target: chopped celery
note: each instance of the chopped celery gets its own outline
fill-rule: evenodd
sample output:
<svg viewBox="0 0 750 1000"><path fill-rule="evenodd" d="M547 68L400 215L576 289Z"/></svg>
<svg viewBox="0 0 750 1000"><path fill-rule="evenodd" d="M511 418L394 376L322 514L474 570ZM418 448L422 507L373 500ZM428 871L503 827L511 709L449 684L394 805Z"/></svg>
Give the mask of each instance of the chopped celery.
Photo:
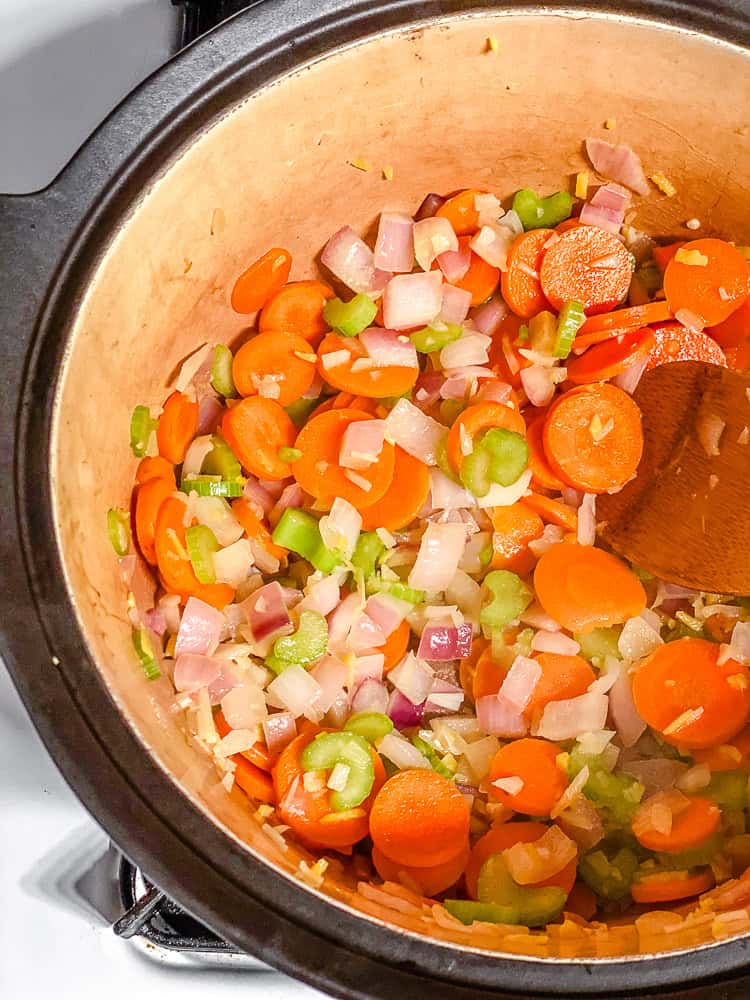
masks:
<svg viewBox="0 0 750 1000"><path fill-rule="evenodd" d="M462 484L476 497L486 496L492 484L496 483L504 487L516 482L528 465L529 453L528 445L523 435L505 428L496 427L486 431L480 438L475 441L473 451L464 458L460 474Z"/></svg>
<svg viewBox="0 0 750 1000"><path fill-rule="evenodd" d="M445 899L442 904L450 914L464 924L469 925L475 922L506 924L517 924L521 922L516 919L517 913L515 908L509 905L501 905L489 903L476 902L471 900Z"/></svg>
<svg viewBox="0 0 750 1000"><path fill-rule="evenodd" d="M311 514L300 509L286 508L272 534L274 543L297 553L323 573L331 573L334 568L342 563L341 557L327 547L323 542L317 519Z"/></svg>
<svg viewBox="0 0 750 1000"><path fill-rule="evenodd" d="M540 888L518 885L513 879L502 854L498 853L487 859L481 868L478 880L478 896L481 903L497 905L514 911L513 919L508 922L521 924L527 926L542 926L557 918L563 909L568 894L558 886Z"/></svg>
<svg viewBox="0 0 750 1000"><path fill-rule="evenodd" d="M722 807L732 810L744 810L748 804L748 776L746 772L737 770L729 771L713 772L709 785L699 791L699 795L712 800Z"/></svg>
<svg viewBox="0 0 750 1000"><path fill-rule="evenodd" d="M244 489L244 480L222 480L220 476L206 475L188 475L182 479L180 486L181 491L188 493L194 492L199 496L209 496L231 498L236 498L242 496Z"/></svg>
<svg viewBox="0 0 750 1000"><path fill-rule="evenodd" d="M491 596L491 601L480 610L480 624L492 632L503 628L519 617L532 601L532 593L526 584L515 574L506 570L494 570L485 576L484 583Z"/></svg>
<svg viewBox="0 0 750 1000"><path fill-rule="evenodd" d="M621 900L628 895L639 865L638 858L632 849L625 847L617 851L611 859L607 855L602 849L591 852L579 860L578 873L585 883L596 893L603 898L613 901Z"/></svg>
<svg viewBox="0 0 750 1000"><path fill-rule="evenodd" d="M585 634L575 634L574 639L580 644L580 655L590 661L597 660L603 662L605 657L610 656L620 659L621 655L618 646L618 641L621 628L618 626L609 628L596 628Z"/></svg>
<svg viewBox="0 0 750 1000"><path fill-rule="evenodd" d="M107 514L107 524L108 536L114 550L118 556L122 557L128 554L130 546L131 533L130 528L130 516L128 512L120 509L110 509Z"/></svg>
<svg viewBox="0 0 750 1000"><path fill-rule="evenodd" d="M489 543L480 550L479 557L480 564L484 569L491 563L494 552L493 546Z"/></svg>
<svg viewBox="0 0 750 1000"><path fill-rule="evenodd" d="M320 658L326 651L328 640L328 626L325 618L316 612L305 610L300 613L297 631L291 635L278 638L273 646L273 652L265 661L269 668L278 674L292 665L306 666Z"/></svg>
<svg viewBox="0 0 750 1000"><path fill-rule="evenodd" d="M579 302L574 300L568 300L564 305L558 316L556 335L556 340L553 353L556 358L567 358L572 348L574 340L578 331L583 324L586 318L583 305Z"/></svg>
<svg viewBox="0 0 750 1000"><path fill-rule="evenodd" d="M200 583L207 584L215 583L216 579L213 561L213 554L218 551L219 545L215 535L209 527L199 524L187 528L185 534L186 546L194 572Z"/></svg>
<svg viewBox="0 0 750 1000"><path fill-rule="evenodd" d="M375 573L377 562L387 549L375 531L369 532L361 532L357 540L351 561L353 566L361 571L366 579Z"/></svg>
<svg viewBox="0 0 750 1000"><path fill-rule="evenodd" d="M573 197L566 192L560 191L543 198L539 197L532 189L522 189L515 194L513 201L512 208L518 215L525 230L541 228L553 228L570 217L573 203Z"/></svg>
<svg viewBox="0 0 750 1000"><path fill-rule="evenodd" d="M350 301L345 302L338 298L331 298L325 304L323 310L323 318L328 325L344 336L355 337L371 325L377 313L377 305L369 296L363 293L358 293Z"/></svg>
<svg viewBox="0 0 750 1000"><path fill-rule="evenodd" d="M387 593L396 598L416 605L424 602L426 595L424 591L415 589L399 581L395 581L385 580L377 574L366 578L366 591L368 595L376 593Z"/></svg>
<svg viewBox="0 0 750 1000"><path fill-rule="evenodd" d="M361 711L350 716L344 727L345 731L354 733L362 737L372 744L376 742L393 730L393 722L387 715L373 711Z"/></svg>
<svg viewBox="0 0 750 1000"><path fill-rule="evenodd" d="M300 428L305 424L309 416L312 412L321 402L320 398L308 399L301 398L285 407L286 412L292 421L296 428Z"/></svg>
<svg viewBox="0 0 750 1000"><path fill-rule="evenodd" d="M302 453L299 449L285 446L278 449L277 453L279 460L286 463L290 463L296 461L302 457Z"/></svg>
<svg viewBox="0 0 750 1000"><path fill-rule="evenodd" d="M425 740L418 736L413 736L411 741L414 746L429 762L433 770L440 775L448 780L452 780L454 776L454 772L449 769L443 762L441 758L434 748L429 745Z"/></svg>
<svg viewBox="0 0 750 1000"><path fill-rule="evenodd" d="M568 757L567 769L568 777L572 780L585 765L589 767L589 777L583 789L583 793L596 807L604 812L604 817L611 824L619 826L628 826L644 794L644 786L634 778L626 774L615 775L608 768L602 757L584 753L577 747L573 747Z"/></svg>
<svg viewBox="0 0 750 1000"><path fill-rule="evenodd" d="M439 326L428 326L411 334L410 338L418 352L427 354L442 350L445 346L461 337L463 330L461 325L446 323Z"/></svg>
<svg viewBox="0 0 750 1000"><path fill-rule="evenodd" d="M299 760L304 771L332 770L337 764L345 765L349 770L343 790L333 791L330 796L330 805L334 811L344 811L356 808L364 802L372 791L375 775L372 752L368 743L363 737L351 732L319 733L305 748Z"/></svg>
<svg viewBox="0 0 750 1000"><path fill-rule="evenodd" d="M435 454L438 467L448 478L457 483L460 481L447 455L447 435L437 443Z"/></svg>
<svg viewBox="0 0 750 1000"><path fill-rule="evenodd" d="M696 848L680 852L658 853L656 857L660 864L671 870L680 869L687 869L708 864L715 860L723 845L723 836L718 833L711 836Z"/></svg>
<svg viewBox="0 0 750 1000"><path fill-rule="evenodd" d="M529 340L531 349L537 352L551 356L553 355L557 344L557 321L553 313L544 309L529 320Z"/></svg>
<svg viewBox="0 0 750 1000"><path fill-rule="evenodd" d="M148 630L144 627L132 630L132 639L133 645L140 661L147 680L155 680L162 676Z"/></svg>
<svg viewBox="0 0 750 1000"><path fill-rule="evenodd" d="M462 399L445 399L440 402L439 407L440 421L446 425L452 425L465 408L465 401Z"/></svg>
<svg viewBox="0 0 750 1000"><path fill-rule="evenodd" d="M220 344L215 347L212 362L210 382L216 392L226 398L234 398L237 394L232 375L233 355L229 348Z"/></svg>
<svg viewBox="0 0 750 1000"><path fill-rule="evenodd" d="M233 481L241 479L242 474L240 462L226 441L218 435L213 435L211 439L212 449L207 454L202 463L201 473L210 476L216 476L225 481Z"/></svg>
<svg viewBox="0 0 750 1000"><path fill-rule="evenodd" d="M158 422L152 418L148 407L144 405L139 405L134 408L131 418L130 429L130 444L133 455L138 458L144 457L148 446L150 437Z"/></svg>

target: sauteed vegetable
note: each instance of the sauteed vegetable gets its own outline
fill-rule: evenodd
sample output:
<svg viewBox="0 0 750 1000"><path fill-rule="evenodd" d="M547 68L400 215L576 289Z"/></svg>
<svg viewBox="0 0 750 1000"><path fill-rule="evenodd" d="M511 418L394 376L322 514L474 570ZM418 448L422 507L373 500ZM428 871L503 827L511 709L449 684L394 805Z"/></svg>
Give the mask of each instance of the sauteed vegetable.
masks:
<svg viewBox="0 0 750 1000"><path fill-rule="evenodd" d="M750 742L750 602L664 583L608 552L597 540L596 496L620 490L636 474L643 446L641 415L631 395L645 369L690 358L743 367L750 331L748 250L713 236L661 245L624 223L632 195L620 184L578 182L588 200L519 190L508 209L488 190L429 195L413 215L383 211L373 247L346 225L324 244L322 280L290 280L298 264L284 248L271 248L238 277L230 298L236 312L255 315L255 329L236 343L203 345L188 360L160 411L137 405L129 432L137 467L130 511L110 510L106 525L128 589L135 652L149 680L162 677L198 746L212 758L225 789L253 800L276 841L292 835L317 856L356 853L361 871L436 898L459 920L543 926L566 910L584 917L688 899L741 871L750 857L747 819ZM597 168L640 192L649 185L633 157L593 140L588 151Z"/></svg>

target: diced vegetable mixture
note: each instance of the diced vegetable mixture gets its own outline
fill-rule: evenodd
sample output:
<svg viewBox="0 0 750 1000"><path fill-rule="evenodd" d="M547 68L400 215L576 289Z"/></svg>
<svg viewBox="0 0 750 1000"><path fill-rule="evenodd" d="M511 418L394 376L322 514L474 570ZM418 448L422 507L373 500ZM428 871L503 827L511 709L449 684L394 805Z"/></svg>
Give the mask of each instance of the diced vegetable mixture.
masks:
<svg viewBox="0 0 750 1000"><path fill-rule="evenodd" d="M237 313L256 314L255 330L239 344L205 345L190 357L160 411L137 405L131 418L131 448L139 463L130 510L109 510L107 527L127 588L135 652L149 681L164 677L196 745L212 758L226 791L251 799L279 843L291 836L317 856L355 853L360 871L435 898L458 920L542 926L568 911L584 919L686 900L743 871L750 861L747 809L750 766L750 604L747 599L688 591L623 562L597 542L596 496L620 490L636 473L643 445L640 410L631 396L644 370L676 360L697 359L744 370L750 367L749 250L715 237L659 243L623 223L633 196L619 183L592 184L579 174L575 193L520 191L504 206L492 192L468 189L448 197L430 193L413 215L383 211L373 247L347 224L324 244L322 280L294 280L291 254L273 247L238 277L230 298ZM593 166L644 195L649 185L633 151L589 139Z"/></svg>

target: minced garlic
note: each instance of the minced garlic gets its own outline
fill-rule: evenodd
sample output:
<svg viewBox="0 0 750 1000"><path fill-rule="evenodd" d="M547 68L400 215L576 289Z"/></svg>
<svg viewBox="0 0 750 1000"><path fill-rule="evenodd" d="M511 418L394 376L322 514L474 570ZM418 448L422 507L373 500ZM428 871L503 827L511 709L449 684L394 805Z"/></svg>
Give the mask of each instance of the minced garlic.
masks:
<svg viewBox="0 0 750 1000"><path fill-rule="evenodd" d="M651 175L650 179L662 193L669 197L673 197L677 192L676 188L663 172L659 171Z"/></svg>

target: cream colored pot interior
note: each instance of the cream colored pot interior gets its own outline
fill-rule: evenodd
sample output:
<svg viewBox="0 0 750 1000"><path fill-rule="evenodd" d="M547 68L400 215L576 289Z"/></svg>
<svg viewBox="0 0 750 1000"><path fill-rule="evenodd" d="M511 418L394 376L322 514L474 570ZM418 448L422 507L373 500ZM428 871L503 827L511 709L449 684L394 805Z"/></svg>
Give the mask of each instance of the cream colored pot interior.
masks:
<svg viewBox="0 0 750 1000"><path fill-rule="evenodd" d="M453 19L383 36L340 50L246 99L195 140L145 193L103 258L73 329L59 393L53 473L60 545L83 629L105 681L150 753L213 819L292 878L301 854L292 846L284 853L260 829L252 807L240 792L227 795L198 751L189 745L168 710L169 682L146 683L133 656L123 590L104 526L107 508L127 505L135 464L128 446L130 413L138 402L160 406L179 362L201 343L233 342L248 325L228 304L237 274L269 246L284 245L294 253L293 279L316 274L315 258L328 235L347 222L365 234L383 208L413 212L426 192L476 186L505 197L524 185L545 193L570 185L572 174L585 167L581 139L591 134L629 143L641 154L647 173L662 171L678 186L675 198L657 192L638 202L632 223L653 233L688 236L683 222L698 216L704 235L715 233L750 243L750 61L743 51L684 32L602 15L514 12ZM376 919L468 947L523 954L569 957L645 953L705 943L749 929L747 920L715 920L711 903L692 915L642 916L614 928L570 922L544 932L525 933L488 925L470 930L446 923L417 898L395 904L387 895L357 891L357 880L340 863L331 865L322 891ZM349 165L360 157L373 166L364 172ZM487 37L497 37L498 52L487 52ZM613 131L603 131L604 119L616 119ZM385 166L393 169L393 181L382 179Z"/></svg>

